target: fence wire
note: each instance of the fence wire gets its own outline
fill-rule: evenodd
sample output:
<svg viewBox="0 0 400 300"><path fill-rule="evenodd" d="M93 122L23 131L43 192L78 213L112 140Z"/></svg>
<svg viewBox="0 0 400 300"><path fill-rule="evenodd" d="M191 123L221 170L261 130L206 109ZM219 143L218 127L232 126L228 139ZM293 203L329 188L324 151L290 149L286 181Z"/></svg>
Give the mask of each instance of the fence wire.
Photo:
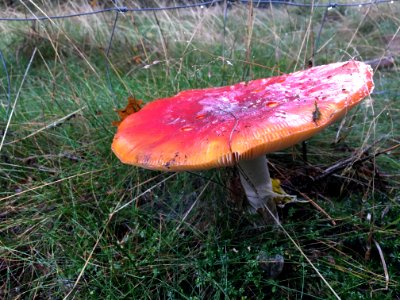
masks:
<svg viewBox="0 0 400 300"><path fill-rule="evenodd" d="M349 7L360 7L390 3L400 2L400 0L379 0L362 2L340 3L333 2L325 3L302 3L294 1L266 0L243 0L239 1L229 0L213 0L211 1L207 1L181 5L174 6L154 7L147 7L139 8L135 7L117 6L102 9L76 13L73 14L49 16L47 15L22 18L14 17L0 17L0 21L32 21L39 20L43 21L48 20L65 19L77 17L87 16L105 13L114 12L122 13L135 12L161 11L185 9L197 7L205 8L209 6L226 3L229 6L236 3L247 4L252 1L255 7L261 8L270 5L278 5L302 7L328 8Z"/></svg>
<svg viewBox="0 0 400 300"><path fill-rule="evenodd" d="M256 6L269 7L264 5L276 4L290 6L304 7L325 8L348 7L361 7L381 4L386 3L391 3L398 2L398 0L380 0L363 2L341 3L330 2L328 3L302 3L294 1L266 0L243 0L240 2L244 4L251 2Z"/></svg>

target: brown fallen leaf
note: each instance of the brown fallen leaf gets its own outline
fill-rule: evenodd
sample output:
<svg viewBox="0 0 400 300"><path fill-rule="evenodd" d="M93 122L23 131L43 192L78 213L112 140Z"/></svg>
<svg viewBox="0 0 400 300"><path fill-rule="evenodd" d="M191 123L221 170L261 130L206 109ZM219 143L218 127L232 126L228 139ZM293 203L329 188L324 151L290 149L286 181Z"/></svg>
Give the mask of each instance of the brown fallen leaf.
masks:
<svg viewBox="0 0 400 300"><path fill-rule="evenodd" d="M136 55L132 57L132 61L136 64L141 64L143 61L141 55Z"/></svg>
<svg viewBox="0 0 400 300"><path fill-rule="evenodd" d="M118 121L114 121L113 120L112 125L118 127L122 121L128 116L134 113L139 111L142 107L143 106L143 102L144 101L135 99L133 96L129 96L128 99L128 103L124 109L120 109L114 110L118 113L120 120Z"/></svg>

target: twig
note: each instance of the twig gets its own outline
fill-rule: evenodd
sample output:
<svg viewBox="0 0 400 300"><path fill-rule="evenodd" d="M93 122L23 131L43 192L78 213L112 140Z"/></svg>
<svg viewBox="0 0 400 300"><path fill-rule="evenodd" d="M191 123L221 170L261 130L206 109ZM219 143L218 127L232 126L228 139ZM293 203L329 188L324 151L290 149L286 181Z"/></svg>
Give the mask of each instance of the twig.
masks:
<svg viewBox="0 0 400 300"><path fill-rule="evenodd" d="M365 63L370 65L374 70L379 69L390 68L394 67L394 65L395 61L393 56L389 56L387 57L382 57L375 59L365 61Z"/></svg>
<svg viewBox="0 0 400 300"><path fill-rule="evenodd" d="M382 154L384 154L400 147L400 143L393 146L388 148L381 151L379 151L361 158L360 157L367 152L370 148L370 147L361 151L357 158L353 156L338 162L324 170L321 174L314 178L313 183L317 181L319 181L332 174L344 169L349 166L353 166L372 159Z"/></svg>
<svg viewBox="0 0 400 300"><path fill-rule="evenodd" d="M336 223L332 217L321 207L318 204L305 194L299 191L300 195L302 196L311 204L324 215L331 221L332 225L336 226Z"/></svg>

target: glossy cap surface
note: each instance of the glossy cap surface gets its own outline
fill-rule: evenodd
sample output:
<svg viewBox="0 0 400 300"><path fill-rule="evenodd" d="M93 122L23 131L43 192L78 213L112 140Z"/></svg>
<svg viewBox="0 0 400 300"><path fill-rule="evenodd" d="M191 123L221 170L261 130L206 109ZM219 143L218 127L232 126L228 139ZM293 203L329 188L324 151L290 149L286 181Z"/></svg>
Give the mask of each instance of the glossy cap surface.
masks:
<svg viewBox="0 0 400 300"><path fill-rule="evenodd" d="M362 62L350 61L320 66L280 76L244 82L229 86L183 91L172 97L159 99L148 104L138 112L127 117L119 126L112 145L112 150L122 162L149 169L174 171L183 170L198 170L231 165L242 159L248 159L289 147L311 137L333 122L342 117L373 90L372 69Z"/></svg>

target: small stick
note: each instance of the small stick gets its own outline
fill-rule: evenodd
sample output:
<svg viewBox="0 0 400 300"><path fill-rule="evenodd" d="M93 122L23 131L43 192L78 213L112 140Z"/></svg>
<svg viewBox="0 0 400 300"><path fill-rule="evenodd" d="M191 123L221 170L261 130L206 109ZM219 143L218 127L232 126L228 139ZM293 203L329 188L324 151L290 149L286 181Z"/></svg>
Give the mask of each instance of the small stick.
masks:
<svg viewBox="0 0 400 300"><path fill-rule="evenodd" d="M336 223L334 219L321 207L318 204L305 194L299 191L300 195L302 196L311 204L325 216L331 221L332 225L336 226Z"/></svg>
<svg viewBox="0 0 400 300"><path fill-rule="evenodd" d="M375 59L365 61L365 63L370 65L372 68L376 70L377 69L390 68L394 67L394 65L395 61L393 56L390 56L386 57L382 57Z"/></svg>
<svg viewBox="0 0 400 300"><path fill-rule="evenodd" d="M353 156L351 157L338 162L324 170L323 173L318 176L314 178L314 182L318 181L349 166L350 165L355 165L374 158L380 155L391 151L396 149L400 147L400 143L395 145L381 151L379 151L362 158L360 158L361 155L367 152L369 148L362 151L358 156L358 158Z"/></svg>

